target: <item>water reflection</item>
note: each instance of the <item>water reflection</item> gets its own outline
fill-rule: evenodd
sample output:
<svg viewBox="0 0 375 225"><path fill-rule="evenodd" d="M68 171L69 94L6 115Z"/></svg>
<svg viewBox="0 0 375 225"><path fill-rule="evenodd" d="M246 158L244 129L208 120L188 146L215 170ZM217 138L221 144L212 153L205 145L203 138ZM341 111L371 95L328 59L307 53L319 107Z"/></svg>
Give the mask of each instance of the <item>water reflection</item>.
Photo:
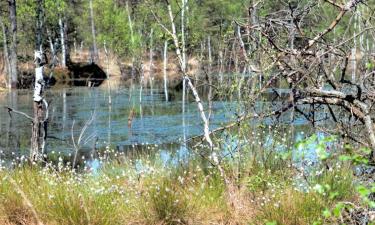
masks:
<svg viewBox="0 0 375 225"><path fill-rule="evenodd" d="M49 134L47 144L47 152L73 153L74 149L71 136L80 137L81 128L95 111L95 116L93 122L86 130L85 136L92 138L79 149L83 152L92 150L92 140L97 140L96 145L97 149L112 149L124 152L140 154L142 149L146 149L151 145L163 146L162 153L163 158L169 159L171 153L179 159L186 159L190 151L186 141L189 137L201 134L203 126L195 103L181 97L182 93L170 93L176 96L166 103L163 90L149 90L145 89L141 92L134 88L113 90L109 93L106 89L96 88L67 88L59 90L48 90L45 98L51 102L49 128ZM32 116L32 92L19 90L8 94L0 94L0 149L7 155L28 155L31 133L30 121L16 115L11 119L3 106L10 106ZM241 110L235 101L212 101L211 129L220 126L226 122L234 120ZM295 117L292 128L288 125L287 130L294 129L294 125L300 127L290 135L293 140L300 131L306 131L306 121L302 118ZM286 115L275 121L271 119L253 120L250 124L268 124L279 123L283 121L287 124L290 122L290 115ZM265 109L277 109L279 105L272 105L266 100L257 102L256 109L260 112ZM131 128L128 125L128 118L133 109L135 113ZM235 145L239 144L232 140L227 146ZM111 93L111 103L107 102ZM74 121L76 129L71 129ZM267 141L272 142L272 137ZM188 90L185 95L189 96Z"/></svg>
<svg viewBox="0 0 375 225"><path fill-rule="evenodd" d="M87 130L87 134L95 134L98 138L98 148L109 146L113 148L136 144L161 144L175 142L179 140L186 140L188 135L197 135L201 133L202 126L195 104L187 101L184 106L186 112L182 113L182 101L177 101L164 102L164 93L154 89L152 95L150 91L144 89L142 99L139 91L122 89L112 90L112 104L108 104L108 91L100 89L78 88L69 88L60 90L49 90L46 94L46 99L51 101L47 151L68 152L72 150L71 130L73 121L75 121L75 128L72 135L76 137L80 135L80 130L93 112L97 112L92 124ZM31 92L25 91L16 91L9 94L0 95L0 127L1 133L0 148L9 152L27 152L29 148L31 132L30 123L26 119L14 114L12 120L3 106L9 106L32 116L32 107ZM217 127L222 123L231 119L231 112L224 113L223 102L216 102L215 106L217 115L212 122L212 127ZM135 110L135 117L132 122L131 128L127 127L130 110Z"/></svg>

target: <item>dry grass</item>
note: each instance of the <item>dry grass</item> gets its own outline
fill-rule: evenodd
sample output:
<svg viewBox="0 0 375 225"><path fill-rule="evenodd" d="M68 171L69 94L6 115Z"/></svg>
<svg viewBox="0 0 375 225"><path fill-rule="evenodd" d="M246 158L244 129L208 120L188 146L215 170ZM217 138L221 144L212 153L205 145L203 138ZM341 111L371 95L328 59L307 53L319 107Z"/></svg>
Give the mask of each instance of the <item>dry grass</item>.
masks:
<svg viewBox="0 0 375 225"><path fill-rule="evenodd" d="M321 219L323 208L332 206L335 202L313 191L305 192L297 190L293 185L285 184L267 189L249 187L246 181L249 177L244 176L240 186L235 179L229 193L233 201L228 201L229 194L215 168L203 170L194 163L187 167L179 168L165 167L158 163L144 160L142 172L136 170L133 164L127 163L119 165L111 164L104 166L98 174L75 173L66 169L60 172L53 171L49 169L40 169L24 167L13 171L0 171L0 221L4 224L36 224L38 215L42 224L88 224L92 225L119 224L167 224L264 224L268 222L296 225L310 224ZM268 175L261 178L271 185L276 178ZM15 191L15 186L6 177L12 177L21 191ZM259 171L255 172L253 167L252 174L266 174ZM27 199L31 204L25 204L25 195ZM228 172L233 169L227 167ZM351 196L342 196L346 198Z"/></svg>

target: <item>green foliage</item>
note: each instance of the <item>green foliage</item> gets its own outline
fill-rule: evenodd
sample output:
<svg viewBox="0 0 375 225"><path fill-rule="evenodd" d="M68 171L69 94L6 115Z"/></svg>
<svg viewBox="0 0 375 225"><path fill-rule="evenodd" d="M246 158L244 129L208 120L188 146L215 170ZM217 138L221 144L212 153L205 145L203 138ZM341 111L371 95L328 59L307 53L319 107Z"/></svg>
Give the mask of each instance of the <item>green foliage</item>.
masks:
<svg viewBox="0 0 375 225"><path fill-rule="evenodd" d="M117 55L121 57L126 56L131 56L135 54L139 50L141 41L139 36L136 32L133 38L131 35L127 12L124 8L120 8L114 1L106 0L95 1L94 7L95 9L95 21L98 34L98 44L102 46L106 43L107 45L106 47L112 50ZM137 30L135 26L132 30Z"/></svg>

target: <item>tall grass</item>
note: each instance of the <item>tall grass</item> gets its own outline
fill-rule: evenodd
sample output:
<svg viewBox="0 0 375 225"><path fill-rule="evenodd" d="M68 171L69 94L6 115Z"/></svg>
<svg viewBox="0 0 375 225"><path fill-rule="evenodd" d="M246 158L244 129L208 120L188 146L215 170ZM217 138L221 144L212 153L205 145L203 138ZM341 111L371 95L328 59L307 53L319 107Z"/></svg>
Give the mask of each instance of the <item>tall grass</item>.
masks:
<svg viewBox="0 0 375 225"><path fill-rule="evenodd" d="M247 144L241 148L241 159L233 155L232 159L222 161L224 167L232 186L227 188L215 167L202 164L199 158L184 162L167 164L157 157L141 157L136 160L121 160L121 162L105 162L97 172L76 172L69 167L54 169L54 166L42 167L21 166L13 170L0 170L0 224L36 224L40 221L44 224L84 224L91 225L122 224L264 224L312 224L316 222L323 223L327 220L323 215L323 210L333 208L337 202L355 199L352 168L342 163L338 163L328 168L318 166L306 176L301 176L300 168L296 167L288 154L274 150L268 151L264 145ZM228 191L232 191L230 196L236 201L228 201Z"/></svg>

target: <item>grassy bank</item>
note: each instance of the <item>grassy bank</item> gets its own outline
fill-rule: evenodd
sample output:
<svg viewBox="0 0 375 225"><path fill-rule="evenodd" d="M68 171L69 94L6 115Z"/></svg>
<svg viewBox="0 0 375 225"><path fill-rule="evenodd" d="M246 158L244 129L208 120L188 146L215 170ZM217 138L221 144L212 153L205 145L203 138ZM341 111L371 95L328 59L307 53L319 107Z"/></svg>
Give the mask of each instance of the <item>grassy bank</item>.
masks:
<svg viewBox="0 0 375 225"><path fill-rule="evenodd" d="M77 173L64 166L42 168L23 166L14 170L4 170L0 172L0 224L130 224L300 224L334 224L343 218L343 213L336 217L327 215L340 202L357 202L357 196L354 185L353 171L346 163L337 163L328 168L317 168L313 176L303 177L298 169L292 165L290 159L273 154L266 161L253 155L244 158L240 167L232 161L225 162L225 168L231 183L229 188L223 181L215 167L203 166L199 159L192 160L188 163L171 163L166 165L162 160L145 158L134 161L129 160L121 163L106 163L96 172L83 172Z"/></svg>

